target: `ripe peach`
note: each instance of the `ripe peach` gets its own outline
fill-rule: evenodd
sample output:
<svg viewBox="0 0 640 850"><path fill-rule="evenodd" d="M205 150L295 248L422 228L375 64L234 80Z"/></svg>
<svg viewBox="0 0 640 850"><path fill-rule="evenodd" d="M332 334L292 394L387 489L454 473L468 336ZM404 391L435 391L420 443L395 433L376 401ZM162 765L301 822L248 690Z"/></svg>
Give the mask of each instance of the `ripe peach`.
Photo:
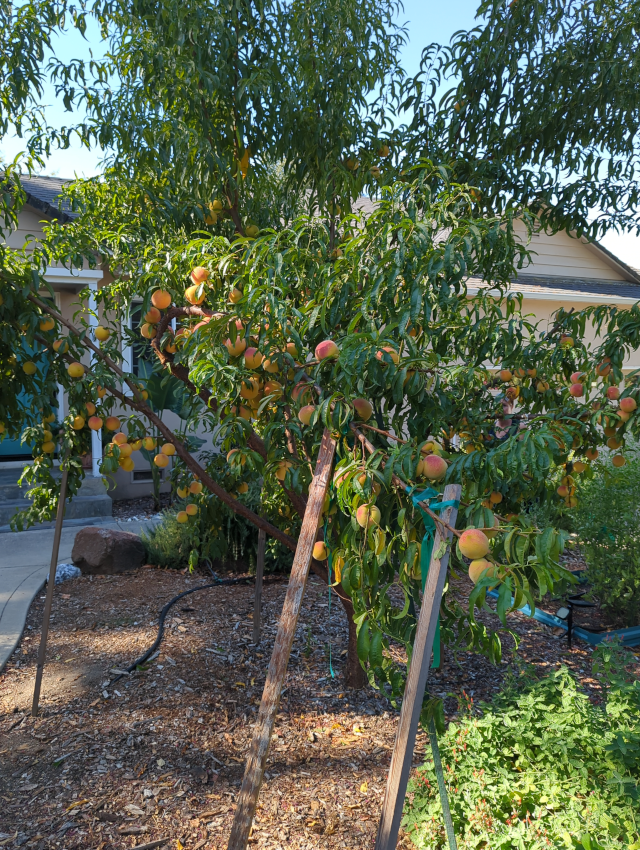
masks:
<svg viewBox="0 0 640 850"><path fill-rule="evenodd" d="M141 327L140 332L142 337L146 339L151 339L155 337L156 330L153 326L145 322Z"/></svg>
<svg viewBox="0 0 640 850"><path fill-rule="evenodd" d="M433 481L443 478L446 473L448 466L447 462L438 455L432 454L424 457L421 462L422 466L422 474L427 478Z"/></svg>
<svg viewBox="0 0 640 850"><path fill-rule="evenodd" d="M316 409L314 405L307 405L302 407L298 413L298 417L301 422L305 425L309 425L312 417Z"/></svg>
<svg viewBox="0 0 640 850"><path fill-rule="evenodd" d="M157 324L161 318L161 314L159 310L153 305L144 316L144 321L150 324Z"/></svg>
<svg viewBox="0 0 640 850"><path fill-rule="evenodd" d="M582 383L573 383L570 387L569 392L571 396L575 398L581 398L584 394L584 387Z"/></svg>
<svg viewBox="0 0 640 850"><path fill-rule="evenodd" d="M386 346L376 352L376 359L383 362L387 362L385 356L386 353L394 364L398 365L399 359L399 355L396 350L389 346Z"/></svg>
<svg viewBox="0 0 640 850"><path fill-rule="evenodd" d="M74 417L72 424L72 428L75 430L81 430L85 425L85 421L84 416L78 415Z"/></svg>
<svg viewBox="0 0 640 850"><path fill-rule="evenodd" d="M55 453L55 444L52 440L48 440L42 444L42 453Z"/></svg>
<svg viewBox="0 0 640 850"><path fill-rule="evenodd" d="M292 392L292 397L294 401L300 402L305 400L305 397L311 398L312 396L313 385L306 381L300 381L294 388Z"/></svg>
<svg viewBox="0 0 640 850"><path fill-rule="evenodd" d="M373 406L369 401L363 398L356 398L353 402L354 409L358 416L358 418L365 422L369 420L373 414Z"/></svg>
<svg viewBox="0 0 640 850"><path fill-rule="evenodd" d="M585 376L585 373L576 371L577 372L572 373L570 377L571 384L572 383L582 383Z"/></svg>
<svg viewBox="0 0 640 850"><path fill-rule="evenodd" d="M248 347L245 351L244 356L245 362L245 366L250 369L253 370L258 368L262 362L264 356L254 347Z"/></svg>
<svg viewBox="0 0 640 850"><path fill-rule="evenodd" d="M244 465L246 462L246 456L237 449L231 449L227 454L226 460L230 464L237 464Z"/></svg>
<svg viewBox="0 0 640 850"><path fill-rule="evenodd" d="M189 486L189 492L196 495L202 492L203 486L201 482L197 481L192 481Z"/></svg>
<svg viewBox="0 0 640 850"><path fill-rule="evenodd" d="M169 459L167 455L163 453L158 453L154 458L154 464L160 468L166 468L169 463Z"/></svg>
<svg viewBox="0 0 640 850"><path fill-rule="evenodd" d="M39 325L41 331L46 332L54 328L55 324L54 318L49 316L40 320Z"/></svg>
<svg viewBox="0 0 640 850"><path fill-rule="evenodd" d="M560 343L561 347L565 348L569 348L574 346L574 339L569 335L563 334L560 338Z"/></svg>
<svg viewBox="0 0 640 850"><path fill-rule="evenodd" d="M244 494L248 492L249 488L249 486L247 482L241 482L238 486L237 490L238 494Z"/></svg>
<svg viewBox="0 0 640 850"><path fill-rule="evenodd" d="M231 357L237 357L241 355L245 350L247 346L246 340L242 337L237 337L235 343L232 342L231 339L227 339L224 344L228 351Z"/></svg>
<svg viewBox="0 0 640 850"><path fill-rule="evenodd" d="M598 450L594 448L588 448L585 452L587 459L593 461L597 459L599 454Z"/></svg>
<svg viewBox="0 0 640 850"><path fill-rule="evenodd" d="M191 272L190 276L192 280L195 284L199 284L205 281L209 278L209 271L205 268L200 266L196 266Z"/></svg>
<svg viewBox="0 0 640 850"><path fill-rule="evenodd" d="M335 342L331 340L324 340L316 346L315 353L316 359L320 361L331 358L336 358L339 354L339 349Z"/></svg>
<svg viewBox="0 0 640 850"><path fill-rule="evenodd" d="M606 395L609 400L617 400L620 396L620 389L616 386L611 386L607 388Z"/></svg>
<svg viewBox="0 0 640 850"><path fill-rule="evenodd" d="M275 380L270 380L265 384L264 389L265 396L272 395L278 397L282 394L283 388L279 382Z"/></svg>
<svg viewBox="0 0 640 850"><path fill-rule="evenodd" d="M313 551L313 557L315 560L322 561L326 560L328 556L328 551L326 545L323 541L319 541L314 544Z"/></svg>
<svg viewBox="0 0 640 850"><path fill-rule="evenodd" d="M495 574L495 565L486 559L484 558L474 560L470 562L468 573L469 577L474 584L476 584L482 575L486 570L486 575L493 578Z"/></svg>
<svg viewBox="0 0 640 850"><path fill-rule="evenodd" d="M492 504L500 504L503 500L503 494L497 491L494 491L490 494L489 499Z"/></svg>
<svg viewBox="0 0 640 850"><path fill-rule="evenodd" d="M558 486L557 490L557 494L562 497L565 497L569 495L569 489L566 485L562 484Z"/></svg>
<svg viewBox="0 0 640 850"><path fill-rule="evenodd" d="M156 438L152 437L145 437L142 441L143 448L150 451L156 447L157 443Z"/></svg>
<svg viewBox="0 0 640 850"><path fill-rule="evenodd" d="M465 530L459 539L459 548L462 555L473 560L483 558L489 552L490 546L489 540L482 530L471 528Z"/></svg>
<svg viewBox="0 0 640 850"><path fill-rule="evenodd" d="M297 358L299 353L295 343L289 342L286 346L286 352L295 359Z"/></svg>
<svg viewBox="0 0 640 850"><path fill-rule="evenodd" d="M262 388L260 381L256 378L251 378L242 381L240 392L241 397L247 400L256 399L260 394Z"/></svg>
<svg viewBox="0 0 640 850"><path fill-rule="evenodd" d="M537 376L537 369L535 368L525 370L527 371L527 375L533 379Z"/></svg>
<svg viewBox="0 0 640 850"><path fill-rule="evenodd" d="M119 444L120 457L124 458L130 456L133 450L131 445L127 443Z"/></svg>
<svg viewBox="0 0 640 850"><path fill-rule="evenodd" d="M229 301L234 304L239 303L242 298L243 292L237 288L235 286L231 291L229 295Z"/></svg>
<svg viewBox="0 0 640 850"><path fill-rule="evenodd" d="M113 436L112 442L118 445L122 445L128 441L127 435L122 432L118 432Z"/></svg>
<svg viewBox="0 0 640 850"><path fill-rule="evenodd" d="M196 295L199 288L199 284L194 284L186 289L184 296L189 303L193 305L200 305L205 299L205 294L204 290L200 295Z"/></svg>
<svg viewBox="0 0 640 850"><path fill-rule="evenodd" d="M359 506L356 512L356 519L359 525L364 528L374 525L378 525L380 521L381 515L380 511L375 504L369 505L366 504Z"/></svg>
<svg viewBox="0 0 640 850"><path fill-rule="evenodd" d="M160 309L158 310L167 309L171 305L172 299L171 295L167 290L158 289L153 294L151 298L151 302L154 307Z"/></svg>
<svg viewBox="0 0 640 850"><path fill-rule="evenodd" d="M499 377L501 381L506 382L511 381L513 376L511 371L507 369L502 369L499 373Z"/></svg>
<svg viewBox="0 0 640 850"><path fill-rule="evenodd" d="M77 362L73 362L67 366L67 371L70 377L78 379L83 377L85 369L83 365Z"/></svg>
<svg viewBox="0 0 640 850"><path fill-rule="evenodd" d="M98 325L94 330L94 332L96 339L102 342L108 340L110 336L110 331L108 328Z"/></svg>
<svg viewBox="0 0 640 850"><path fill-rule="evenodd" d="M615 455L612 459L612 463L614 467L619 468L626 464L626 460L624 456L620 455Z"/></svg>
<svg viewBox="0 0 640 850"><path fill-rule="evenodd" d="M632 397L628 396L620 399L620 409L626 413L630 413L637 409L637 405L636 400Z"/></svg>
<svg viewBox="0 0 640 850"><path fill-rule="evenodd" d="M189 517L186 511L179 511L176 516L177 523L178 522L182 524L188 522Z"/></svg>
<svg viewBox="0 0 640 850"><path fill-rule="evenodd" d="M53 344L53 349L58 353L64 354L68 351L69 347L67 340L65 338L56 340Z"/></svg>
<svg viewBox="0 0 640 850"><path fill-rule="evenodd" d="M576 461L574 462L573 463L573 470L577 473L581 473L585 471L587 467L587 464L582 461Z"/></svg>
<svg viewBox="0 0 640 850"><path fill-rule="evenodd" d="M620 438L613 436L607 440L607 445L609 449L616 450L622 446L623 442Z"/></svg>
<svg viewBox="0 0 640 850"><path fill-rule="evenodd" d="M603 377L607 377L611 371L610 358L605 358L596 368L596 375Z"/></svg>
<svg viewBox="0 0 640 850"><path fill-rule="evenodd" d="M537 382L536 387L537 391L542 393L548 390L549 390L550 386L548 382L541 380Z"/></svg>
<svg viewBox="0 0 640 850"><path fill-rule="evenodd" d="M161 453L167 456L171 456L175 455L176 451L175 446L171 443L164 443L160 449Z"/></svg>
<svg viewBox="0 0 640 850"><path fill-rule="evenodd" d="M111 416L106 419L105 424L106 428L111 431L117 431L120 427L120 421L116 416Z"/></svg>
<svg viewBox="0 0 640 850"><path fill-rule="evenodd" d="M89 429L96 431L100 431L103 425L103 420L98 416L91 416L88 421Z"/></svg>
<svg viewBox="0 0 640 850"><path fill-rule="evenodd" d="M135 468L135 463L133 459L129 456L119 457L119 464L121 468L125 471L130 472Z"/></svg>
<svg viewBox="0 0 640 850"><path fill-rule="evenodd" d="M618 427L621 427L621 424L624 423L630 420L631 418L631 413L628 413L620 409L617 413L619 419L621 423Z"/></svg>
<svg viewBox="0 0 640 850"><path fill-rule="evenodd" d="M138 451L141 449L142 445L142 439L134 439L130 444L132 451Z"/></svg>
<svg viewBox="0 0 640 850"><path fill-rule="evenodd" d="M195 516L198 512L198 507L195 503L190 503L185 506L185 510L188 515L191 516Z"/></svg>
<svg viewBox="0 0 640 850"><path fill-rule="evenodd" d="M90 416L95 414L96 411L96 407L94 403L89 401L85 403L85 408L87 412Z"/></svg>
<svg viewBox="0 0 640 850"><path fill-rule="evenodd" d="M283 481L285 480L287 472L294 465L289 461L281 461L275 471L275 475L278 480Z"/></svg>
<svg viewBox="0 0 640 850"><path fill-rule="evenodd" d="M279 370L279 366L277 361L268 359L265 358L262 362L262 368L267 372L273 374L277 373Z"/></svg>

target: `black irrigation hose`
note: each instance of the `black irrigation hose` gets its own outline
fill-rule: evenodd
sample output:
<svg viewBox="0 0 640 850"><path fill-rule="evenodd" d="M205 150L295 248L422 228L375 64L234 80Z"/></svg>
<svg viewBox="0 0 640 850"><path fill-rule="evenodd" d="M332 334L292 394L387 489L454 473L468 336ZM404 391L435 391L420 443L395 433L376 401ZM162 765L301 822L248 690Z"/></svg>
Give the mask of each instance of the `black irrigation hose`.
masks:
<svg viewBox="0 0 640 850"><path fill-rule="evenodd" d="M214 577L214 582L199 586L185 591L171 599L163 608L159 616L157 637L152 646L131 664L127 667L123 668L127 674L133 672L136 668L145 663L161 644L164 633L164 622L167 615L172 606L187 595L206 589L220 586L237 584L250 582L254 580L249 577L222 579L217 578L209 566L210 571ZM121 672L116 678L111 681L111 686L120 680L126 674Z"/></svg>

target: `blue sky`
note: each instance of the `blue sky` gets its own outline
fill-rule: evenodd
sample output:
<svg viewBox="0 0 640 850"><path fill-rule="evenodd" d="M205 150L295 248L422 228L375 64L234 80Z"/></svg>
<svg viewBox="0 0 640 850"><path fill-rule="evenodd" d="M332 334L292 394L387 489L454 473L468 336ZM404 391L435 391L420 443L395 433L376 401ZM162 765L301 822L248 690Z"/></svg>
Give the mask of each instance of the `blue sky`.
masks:
<svg viewBox="0 0 640 850"><path fill-rule="evenodd" d="M403 13L398 16L398 21L407 25L408 41L403 50L402 63L406 71L412 75L418 71L421 52L424 47L432 42L447 43L455 31L473 27L475 20L475 13L479 0L405 0ZM53 152L45 172L66 177L79 176L91 176L99 172L100 153L94 150L88 151L78 145L69 150ZM57 49L63 58L88 58L90 50L102 53L97 27L89 28L87 41L75 32L67 36ZM640 238L630 234L610 234L603 239L603 243L615 254L634 267L640 268ZM57 127L70 121L71 116L54 103L53 91L48 88L44 101L50 107L47 111L50 122ZM22 150L21 139L5 139L0 142L0 156L6 159L11 158Z"/></svg>

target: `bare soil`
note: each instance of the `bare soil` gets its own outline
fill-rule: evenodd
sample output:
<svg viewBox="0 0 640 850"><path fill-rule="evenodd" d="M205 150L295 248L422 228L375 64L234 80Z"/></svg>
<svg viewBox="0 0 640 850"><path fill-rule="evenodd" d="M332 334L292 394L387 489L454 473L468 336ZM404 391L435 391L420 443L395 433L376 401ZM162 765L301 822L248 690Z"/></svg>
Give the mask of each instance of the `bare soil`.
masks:
<svg viewBox="0 0 640 850"><path fill-rule="evenodd" d="M145 568L130 576L78 578L57 586L39 718L29 717L44 598L34 601L23 640L0 680L0 843L1 847L119 850L158 841L171 850L222 850L225 846L287 582L276 578L264 587L263 641L256 647L251 644L253 588L249 586L222 587L191 594L172 608L159 656L145 670L112 682L113 672L134 661L156 638L158 610L176 594L206 582L207 578ZM344 689L342 672L347 636L345 616L335 596L329 608L328 589L312 576L307 589L251 841L256 849L373 848L398 715L383 696L371 689L356 692ZM504 661L497 668L475 655L464 653L456 660L447 654L440 670L431 676L429 690L444 697L448 719L455 718L459 698L481 702L496 693L512 663L512 639L506 636ZM515 614L509 623L520 640L519 656L545 674L563 663L573 670L596 700L599 686L591 676L591 649L580 642L568 653L566 641L531 619ZM463 579L453 587L463 601L471 585ZM426 740L421 733L415 755L416 764L423 759ZM488 610L481 615L495 626L496 617ZM329 666L329 647L335 679Z"/></svg>
<svg viewBox="0 0 640 850"><path fill-rule="evenodd" d="M117 520L124 520L135 519L140 520L149 519L155 516L163 510L171 506L171 494L167 493L160 493L160 506L159 511L155 509L153 496L145 496L133 499L113 500L113 518Z"/></svg>

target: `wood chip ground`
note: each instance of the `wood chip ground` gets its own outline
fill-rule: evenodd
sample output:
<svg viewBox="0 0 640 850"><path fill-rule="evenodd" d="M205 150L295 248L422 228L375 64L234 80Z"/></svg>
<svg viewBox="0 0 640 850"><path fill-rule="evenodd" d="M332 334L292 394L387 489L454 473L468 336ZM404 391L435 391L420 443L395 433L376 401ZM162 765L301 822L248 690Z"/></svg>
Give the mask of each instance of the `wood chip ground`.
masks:
<svg viewBox="0 0 640 850"><path fill-rule="evenodd" d="M115 673L138 657L156 638L158 611L177 593L208 581L205 577L144 568L131 576L81 578L57 586L39 718L29 716L44 599L39 596L30 612L24 637L0 680L0 847L109 850L150 846L189 850L223 850L226 842L286 586L284 579L265 585L263 643L251 645L253 587L222 587L187 596L172 609L160 653L146 669L112 683ZM342 608L319 581L311 577L307 589L251 841L251 847L300 850L373 847L398 716L386 699L372 689L356 692L345 689L342 676L347 634ZM496 668L478 656L464 653L456 660L447 653L441 670L431 676L431 691L444 697L449 720L455 716L460 698L478 703L497 691L512 660L512 640L506 637L504 661ZM579 641L569 653L564 637L517 613L509 621L520 640L519 657L545 673L562 663L572 668L597 700L598 684L591 676L591 649ZM421 734L415 756L416 764L422 759L427 741ZM470 590L467 580L453 583L461 599ZM329 646L335 677L329 667ZM481 614L495 623L494 614Z"/></svg>

